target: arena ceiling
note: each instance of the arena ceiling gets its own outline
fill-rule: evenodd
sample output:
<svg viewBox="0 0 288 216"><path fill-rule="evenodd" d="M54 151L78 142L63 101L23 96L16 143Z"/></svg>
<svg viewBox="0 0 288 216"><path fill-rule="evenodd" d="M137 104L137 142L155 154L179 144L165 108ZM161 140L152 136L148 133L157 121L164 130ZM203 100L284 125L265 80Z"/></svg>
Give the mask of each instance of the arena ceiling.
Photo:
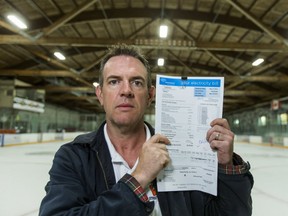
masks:
<svg viewBox="0 0 288 216"><path fill-rule="evenodd" d="M282 0L172 0L29 0L0 0L0 79L16 79L28 83L28 86L16 85L16 89L45 89L45 100L50 103L57 104L84 112L103 112L94 94L93 82L98 80L99 63L105 54L107 47L119 43L133 44L141 47L152 66L153 78L157 74L181 76L224 76L225 80L224 112L231 112L258 104L269 103L274 99L287 97L288 83L288 0ZM10 23L6 17L12 13L16 14L24 19L28 26L27 30L20 30ZM168 35L166 39L159 38L158 32L160 24L166 24L168 28ZM60 61L52 54L58 50L66 56L66 60ZM250 64L259 56L265 60L261 65L254 67ZM165 65L161 67L156 64L158 57L164 57Z"/></svg>

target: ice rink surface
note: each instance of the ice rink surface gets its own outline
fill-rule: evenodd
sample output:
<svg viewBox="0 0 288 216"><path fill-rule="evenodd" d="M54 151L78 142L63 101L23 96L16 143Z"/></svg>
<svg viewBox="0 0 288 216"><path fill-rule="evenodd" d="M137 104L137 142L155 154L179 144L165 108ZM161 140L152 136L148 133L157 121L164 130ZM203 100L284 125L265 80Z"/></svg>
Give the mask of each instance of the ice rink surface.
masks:
<svg viewBox="0 0 288 216"><path fill-rule="evenodd" d="M64 141L56 142L6 147L0 148L0 216L37 216L40 203L45 193L44 189L49 177L48 172L51 166L55 152ZM256 145L241 143L235 143L235 152L241 155L244 160L250 163L255 182L252 193L253 203L253 216L281 216L288 215L288 149L266 146Z"/></svg>

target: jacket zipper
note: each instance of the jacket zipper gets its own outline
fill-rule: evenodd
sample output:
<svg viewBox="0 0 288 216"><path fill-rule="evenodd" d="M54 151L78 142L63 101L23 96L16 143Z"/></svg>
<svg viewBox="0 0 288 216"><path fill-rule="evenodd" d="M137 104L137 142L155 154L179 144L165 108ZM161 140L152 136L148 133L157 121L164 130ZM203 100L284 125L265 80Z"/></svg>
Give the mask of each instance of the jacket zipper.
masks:
<svg viewBox="0 0 288 216"><path fill-rule="evenodd" d="M99 157L98 151L96 151L96 156L101 168L102 172L103 173L106 186L106 189L109 190L109 188L106 176L103 166Z"/></svg>

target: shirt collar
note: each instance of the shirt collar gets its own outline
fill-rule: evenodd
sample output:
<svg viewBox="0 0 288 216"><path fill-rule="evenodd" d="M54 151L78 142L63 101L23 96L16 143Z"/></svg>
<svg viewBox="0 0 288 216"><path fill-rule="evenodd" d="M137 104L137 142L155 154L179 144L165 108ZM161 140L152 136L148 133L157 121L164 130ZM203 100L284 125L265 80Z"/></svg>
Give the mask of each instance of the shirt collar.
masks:
<svg viewBox="0 0 288 216"><path fill-rule="evenodd" d="M126 164L126 162L122 157L116 150L114 146L111 141L107 132L107 122L104 126L104 136L108 146L111 157L111 161L116 163L121 163L125 162ZM151 134L149 129L147 125L144 122L146 134L146 142L151 136Z"/></svg>

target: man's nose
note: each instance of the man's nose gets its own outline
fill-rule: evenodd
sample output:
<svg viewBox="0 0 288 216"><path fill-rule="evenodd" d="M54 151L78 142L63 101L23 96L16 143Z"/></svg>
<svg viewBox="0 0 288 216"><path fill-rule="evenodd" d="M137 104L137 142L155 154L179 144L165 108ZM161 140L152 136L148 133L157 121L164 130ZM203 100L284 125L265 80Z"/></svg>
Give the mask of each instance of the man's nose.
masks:
<svg viewBox="0 0 288 216"><path fill-rule="evenodd" d="M123 96L132 97L133 95L133 90L131 86L131 83L128 81L124 82L123 81L121 88L121 96Z"/></svg>

